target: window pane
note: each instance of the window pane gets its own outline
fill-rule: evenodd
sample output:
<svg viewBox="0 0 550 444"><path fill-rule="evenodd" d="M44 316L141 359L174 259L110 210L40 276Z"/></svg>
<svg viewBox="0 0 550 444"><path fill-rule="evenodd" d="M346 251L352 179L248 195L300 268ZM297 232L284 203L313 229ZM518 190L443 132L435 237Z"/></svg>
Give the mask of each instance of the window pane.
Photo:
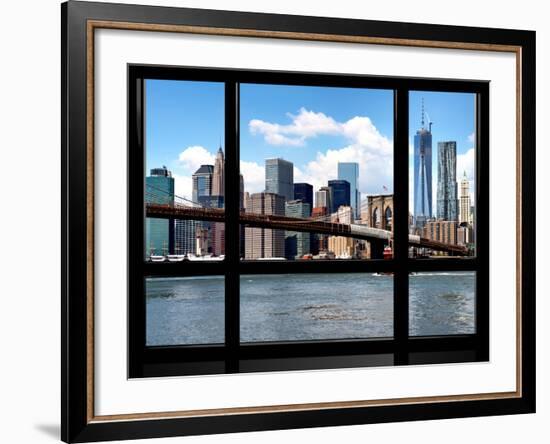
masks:
<svg viewBox="0 0 550 444"><path fill-rule="evenodd" d="M280 341L305 341L309 340L387 337L393 336L393 277L389 275L347 273L343 274L296 274L274 275L246 275L241 277L240 285L241 297L241 342Z"/></svg>
<svg viewBox="0 0 550 444"><path fill-rule="evenodd" d="M145 229L145 259L154 262L181 262L189 260L222 260L225 254L225 229L224 218L225 163L222 137L224 133L224 85L219 83L165 80L145 80L145 138L146 150L145 199L146 216Z"/></svg>
<svg viewBox="0 0 550 444"><path fill-rule="evenodd" d="M475 334L475 272L453 272L451 273L426 273L410 274L409 279L409 316L410 320L409 335L414 336L447 335L460 334Z"/></svg>
<svg viewBox="0 0 550 444"><path fill-rule="evenodd" d="M242 84L240 88L240 166L242 177L242 206L244 225L241 234L241 257L247 260L275 259L281 260L356 259L392 257L390 240L393 224L393 91L385 90L275 85Z"/></svg>
<svg viewBox="0 0 550 444"><path fill-rule="evenodd" d="M410 248L410 256L415 257L452 256L475 256L475 241L476 199L475 195L476 121L475 113L476 95L471 93L456 93L415 91L410 93L410 119L409 123L410 139L409 162L410 178L409 209L410 233L417 236L415 244Z"/></svg>
<svg viewBox="0 0 550 444"><path fill-rule="evenodd" d="M224 278L220 276L210 276L206 277L162 278L146 278L146 342L147 346L224 343Z"/></svg>

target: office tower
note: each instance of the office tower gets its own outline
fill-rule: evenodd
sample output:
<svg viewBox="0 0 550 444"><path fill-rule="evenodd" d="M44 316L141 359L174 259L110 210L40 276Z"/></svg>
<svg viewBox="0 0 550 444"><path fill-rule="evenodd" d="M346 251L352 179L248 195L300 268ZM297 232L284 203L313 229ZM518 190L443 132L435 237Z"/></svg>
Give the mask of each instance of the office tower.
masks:
<svg viewBox="0 0 550 444"><path fill-rule="evenodd" d="M355 245L356 241L352 238L348 237L336 236L328 236L328 250L334 253L335 257L338 259L347 259L355 257Z"/></svg>
<svg viewBox="0 0 550 444"><path fill-rule="evenodd" d="M187 219L175 219L174 238L174 254L196 254L196 228L201 225L198 221Z"/></svg>
<svg viewBox="0 0 550 444"><path fill-rule="evenodd" d="M354 217L359 219L361 210L360 207L360 194L358 188L359 164L354 162L338 162L337 171L338 169L338 179L348 181L350 185L350 204L354 211Z"/></svg>
<svg viewBox="0 0 550 444"><path fill-rule="evenodd" d="M423 226L426 220L432 217L432 138L431 129L432 123L430 122L428 128L425 127L424 114L424 105L422 100L422 114L421 127L416 133L414 137L414 215L417 226Z"/></svg>
<svg viewBox="0 0 550 444"><path fill-rule="evenodd" d="M457 232L458 224L456 221L436 220L434 221L427 221L423 229L423 237L427 239L441 242L449 244L457 244Z"/></svg>
<svg viewBox="0 0 550 444"><path fill-rule="evenodd" d="M201 227L207 230L208 234L208 245L209 249L208 253L211 253L216 256L225 255L225 224L220 222L200 222ZM204 208L216 208L220 209L224 208L224 196L214 195L209 196L199 196L199 205Z"/></svg>
<svg viewBox="0 0 550 444"><path fill-rule="evenodd" d="M311 241L311 251L313 254L317 254L321 251L326 251L327 249L328 236L323 234L312 234ZM313 207L311 215L312 219L320 221L329 221L330 217L326 206L319 207Z"/></svg>
<svg viewBox="0 0 550 444"><path fill-rule="evenodd" d="M457 193L456 170L456 142L452 141L438 142L438 175L437 198L437 218L448 221L458 221L458 204Z"/></svg>
<svg viewBox="0 0 550 444"><path fill-rule="evenodd" d="M208 196L212 195L212 179L214 167L211 165L202 165L192 176L192 198L193 202L198 203L201 196Z"/></svg>
<svg viewBox="0 0 550 444"><path fill-rule="evenodd" d="M285 257L288 259L300 258L311 252L311 233L303 232L285 231ZM302 218L309 218L311 215L311 204L300 200L294 200L285 203L285 214L287 217Z"/></svg>
<svg viewBox="0 0 550 444"><path fill-rule="evenodd" d="M245 227L245 259L274 258L285 257L285 235L284 230L278 230L257 228ZM252 193L247 203L247 213L251 213L267 215L285 215L285 201L284 197L273 193L264 193Z"/></svg>
<svg viewBox="0 0 550 444"><path fill-rule="evenodd" d="M215 158L215 164L213 169L212 180L212 189L211 194L217 196L224 196L224 188L225 184L224 177L224 168L225 164L224 155L221 146L220 146Z"/></svg>
<svg viewBox="0 0 550 444"><path fill-rule="evenodd" d="M274 158L272 159L266 159L265 164L265 192L277 194L283 197L286 202L294 199L293 180L293 163L280 158Z"/></svg>
<svg viewBox="0 0 550 444"><path fill-rule="evenodd" d="M350 206L350 183L346 180L328 180L328 186L331 190L332 206L331 211L332 213L336 212L339 207L343 205L346 206Z"/></svg>
<svg viewBox="0 0 550 444"><path fill-rule="evenodd" d="M332 189L329 187L321 187L315 194L315 207L325 207L330 212L332 208Z"/></svg>
<svg viewBox="0 0 550 444"><path fill-rule="evenodd" d="M469 185L469 181L466 175L465 170L460 183L460 212L459 223L469 223L471 218L470 217L470 209L471 205L470 196Z"/></svg>
<svg viewBox="0 0 550 444"><path fill-rule="evenodd" d="M174 221L170 219L146 218L146 228L145 253L146 257L150 255L166 255L174 252ZM174 200L174 179L170 171L164 166L160 168L151 169L150 174L146 179L145 202L157 204L173 204Z"/></svg>
<svg viewBox="0 0 550 444"><path fill-rule="evenodd" d="M244 183L244 179L242 174L240 174L239 177L239 208L241 211L245 209L245 198Z"/></svg>
<svg viewBox="0 0 550 444"><path fill-rule="evenodd" d="M294 183L294 200L300 200L310 205L310 208L313 208L313 188L311 184L305 183Z"/></svg>

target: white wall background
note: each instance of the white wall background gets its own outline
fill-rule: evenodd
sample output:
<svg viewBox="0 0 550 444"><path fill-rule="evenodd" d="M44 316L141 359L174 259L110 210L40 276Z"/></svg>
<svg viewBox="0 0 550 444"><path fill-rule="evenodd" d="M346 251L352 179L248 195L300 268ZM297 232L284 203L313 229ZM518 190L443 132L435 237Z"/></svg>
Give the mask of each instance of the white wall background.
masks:
<svg viewBox="0 0 550 444"><path fill-rule="evenodd" d="M7 2L3 5L0 32L0 200L2 216L0 220L0 338L1 348L0 381L0 441L8 443L33 443L56 442L59 434L60 314L60 148L60 13L58 0L28 0L24 2ZM550 312L550 283L544 275L549 262L541 252L550 248L550 237L543 223L550 216L544 191L550 187L550 179L544 168L550 161L550 148L544 131L550 118L550 55L550 36L544 2L525 0L521 2L464 0L453 4L434 0L370 2L343 0L336 2L278 0L274 1L234 0L230 3L220 0L118 1L122 2L280 13L526 29L537 30L537 116L538 248L537 252L538 354L538 413L533 415L388 424L167 439L153 442L214 443L344 442L349 443L380 442L464 443L480 441L480 437L499 443L510 443L525 440L535 443L547 442L550 416L550 384L544 376L550 372L550 349L545 342L550 336L550 323L545 323L545 313Z"/></svg>

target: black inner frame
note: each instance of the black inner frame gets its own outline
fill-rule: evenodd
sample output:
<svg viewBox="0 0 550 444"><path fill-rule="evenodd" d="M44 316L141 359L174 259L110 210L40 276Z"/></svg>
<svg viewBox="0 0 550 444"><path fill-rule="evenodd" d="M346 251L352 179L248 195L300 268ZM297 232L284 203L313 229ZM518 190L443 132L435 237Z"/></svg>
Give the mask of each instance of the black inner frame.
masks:
<svg viewBox="0 0 550 444"><path fill-rule="evenodd" d="M128 374L130 378L181 375L305 369L484 361L489 359L489 87L488 81L432 79L358 75L136 65L128 65L128 186L129 194L128 221L129 307ZM393 221L394 227L393 260L333 260L296 262L260 261L240 261L239 256L239 83L254 83L380 89L394 90L394 208ZM144 136L144 79L188 80L221 82L225 84L225 260L220 262L147 263L143 260L145 219L144 206L145 155ZM475 257L431 259L408 258L409 134L409 90L426 91L468 92L476 94L476 253ZM239 277L244 274L335 273L359 273L392 272L394 279L394 338L350 339L256 343L239 343L240 312ZM225 344L166 346L146 346L146 310L145 277L221 275L222 274L225 278ZM409 337L409 273L422 271L476 271L476 333L471 335Z"/></svg>

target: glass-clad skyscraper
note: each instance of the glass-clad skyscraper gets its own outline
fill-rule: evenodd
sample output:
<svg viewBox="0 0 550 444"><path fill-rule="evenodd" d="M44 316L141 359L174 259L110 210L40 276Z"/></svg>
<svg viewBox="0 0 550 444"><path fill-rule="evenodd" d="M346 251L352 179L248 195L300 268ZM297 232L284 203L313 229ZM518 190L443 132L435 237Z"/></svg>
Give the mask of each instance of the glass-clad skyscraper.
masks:
<svg viewBox="0 0 550 444"><path fill-rule="evenodd" d="M359 164L354 162L338 162L338 180L346 180L350 185L350 205L353 209L355 218L360 217L360 196L358 188Z"/></svg>
<svg viewBox="0 0 550 444"><path fill-rule="evenodd" d="M145 246L146 250L145 255L163 255L173 253L174 249L174 225L173 220L153 218L146 218L146 242ZM171 173L164 165L162 168L155 168L150 171L150 176L146 176L146 188L145 199L146 203L167 204L173 204L174 200L174 179Z"/></svg>
<svg viewBox="0 0 550 444"><path fill-rule="evenodd" d="M336 212L340 206L350 206L350 183L346 180L328 180L328 187L332 190L331 196L332 200L331 205L331 213Z"/></svg>
<svg viewBox="0 0 550 444"><path fill-rule="evenodd" d="M456 142L452 141L438 142L438 169L437 204L437 218L447 221L458 221L458 201L457 192L456 169Z"/></svg>
<svg viewBox="0 0 550 444"><path fill-rule="evenodd" d="M289 201L294 199L293 179L293 163L280 158L273 158L271 159L266 159L265 164L265 189L266 193L273 193L284 197L284 201Z"/></svg>
<svg viewBox="0 0 550 444"><path fill-rule="evenodd" d="M432 217L432 143L431 122L428 129L424 127L424 113L422 113L422 126L416 133L414 137L414 215L416 226L423 226L426 220Z"/></svg>
<svg viewBox="0 0 550 444"><path fill-rule="evenodd" d="M300 200L305 203L309 204L310 208L313 208L313 185L306 183L294 183L294 200Z"/></svg>

